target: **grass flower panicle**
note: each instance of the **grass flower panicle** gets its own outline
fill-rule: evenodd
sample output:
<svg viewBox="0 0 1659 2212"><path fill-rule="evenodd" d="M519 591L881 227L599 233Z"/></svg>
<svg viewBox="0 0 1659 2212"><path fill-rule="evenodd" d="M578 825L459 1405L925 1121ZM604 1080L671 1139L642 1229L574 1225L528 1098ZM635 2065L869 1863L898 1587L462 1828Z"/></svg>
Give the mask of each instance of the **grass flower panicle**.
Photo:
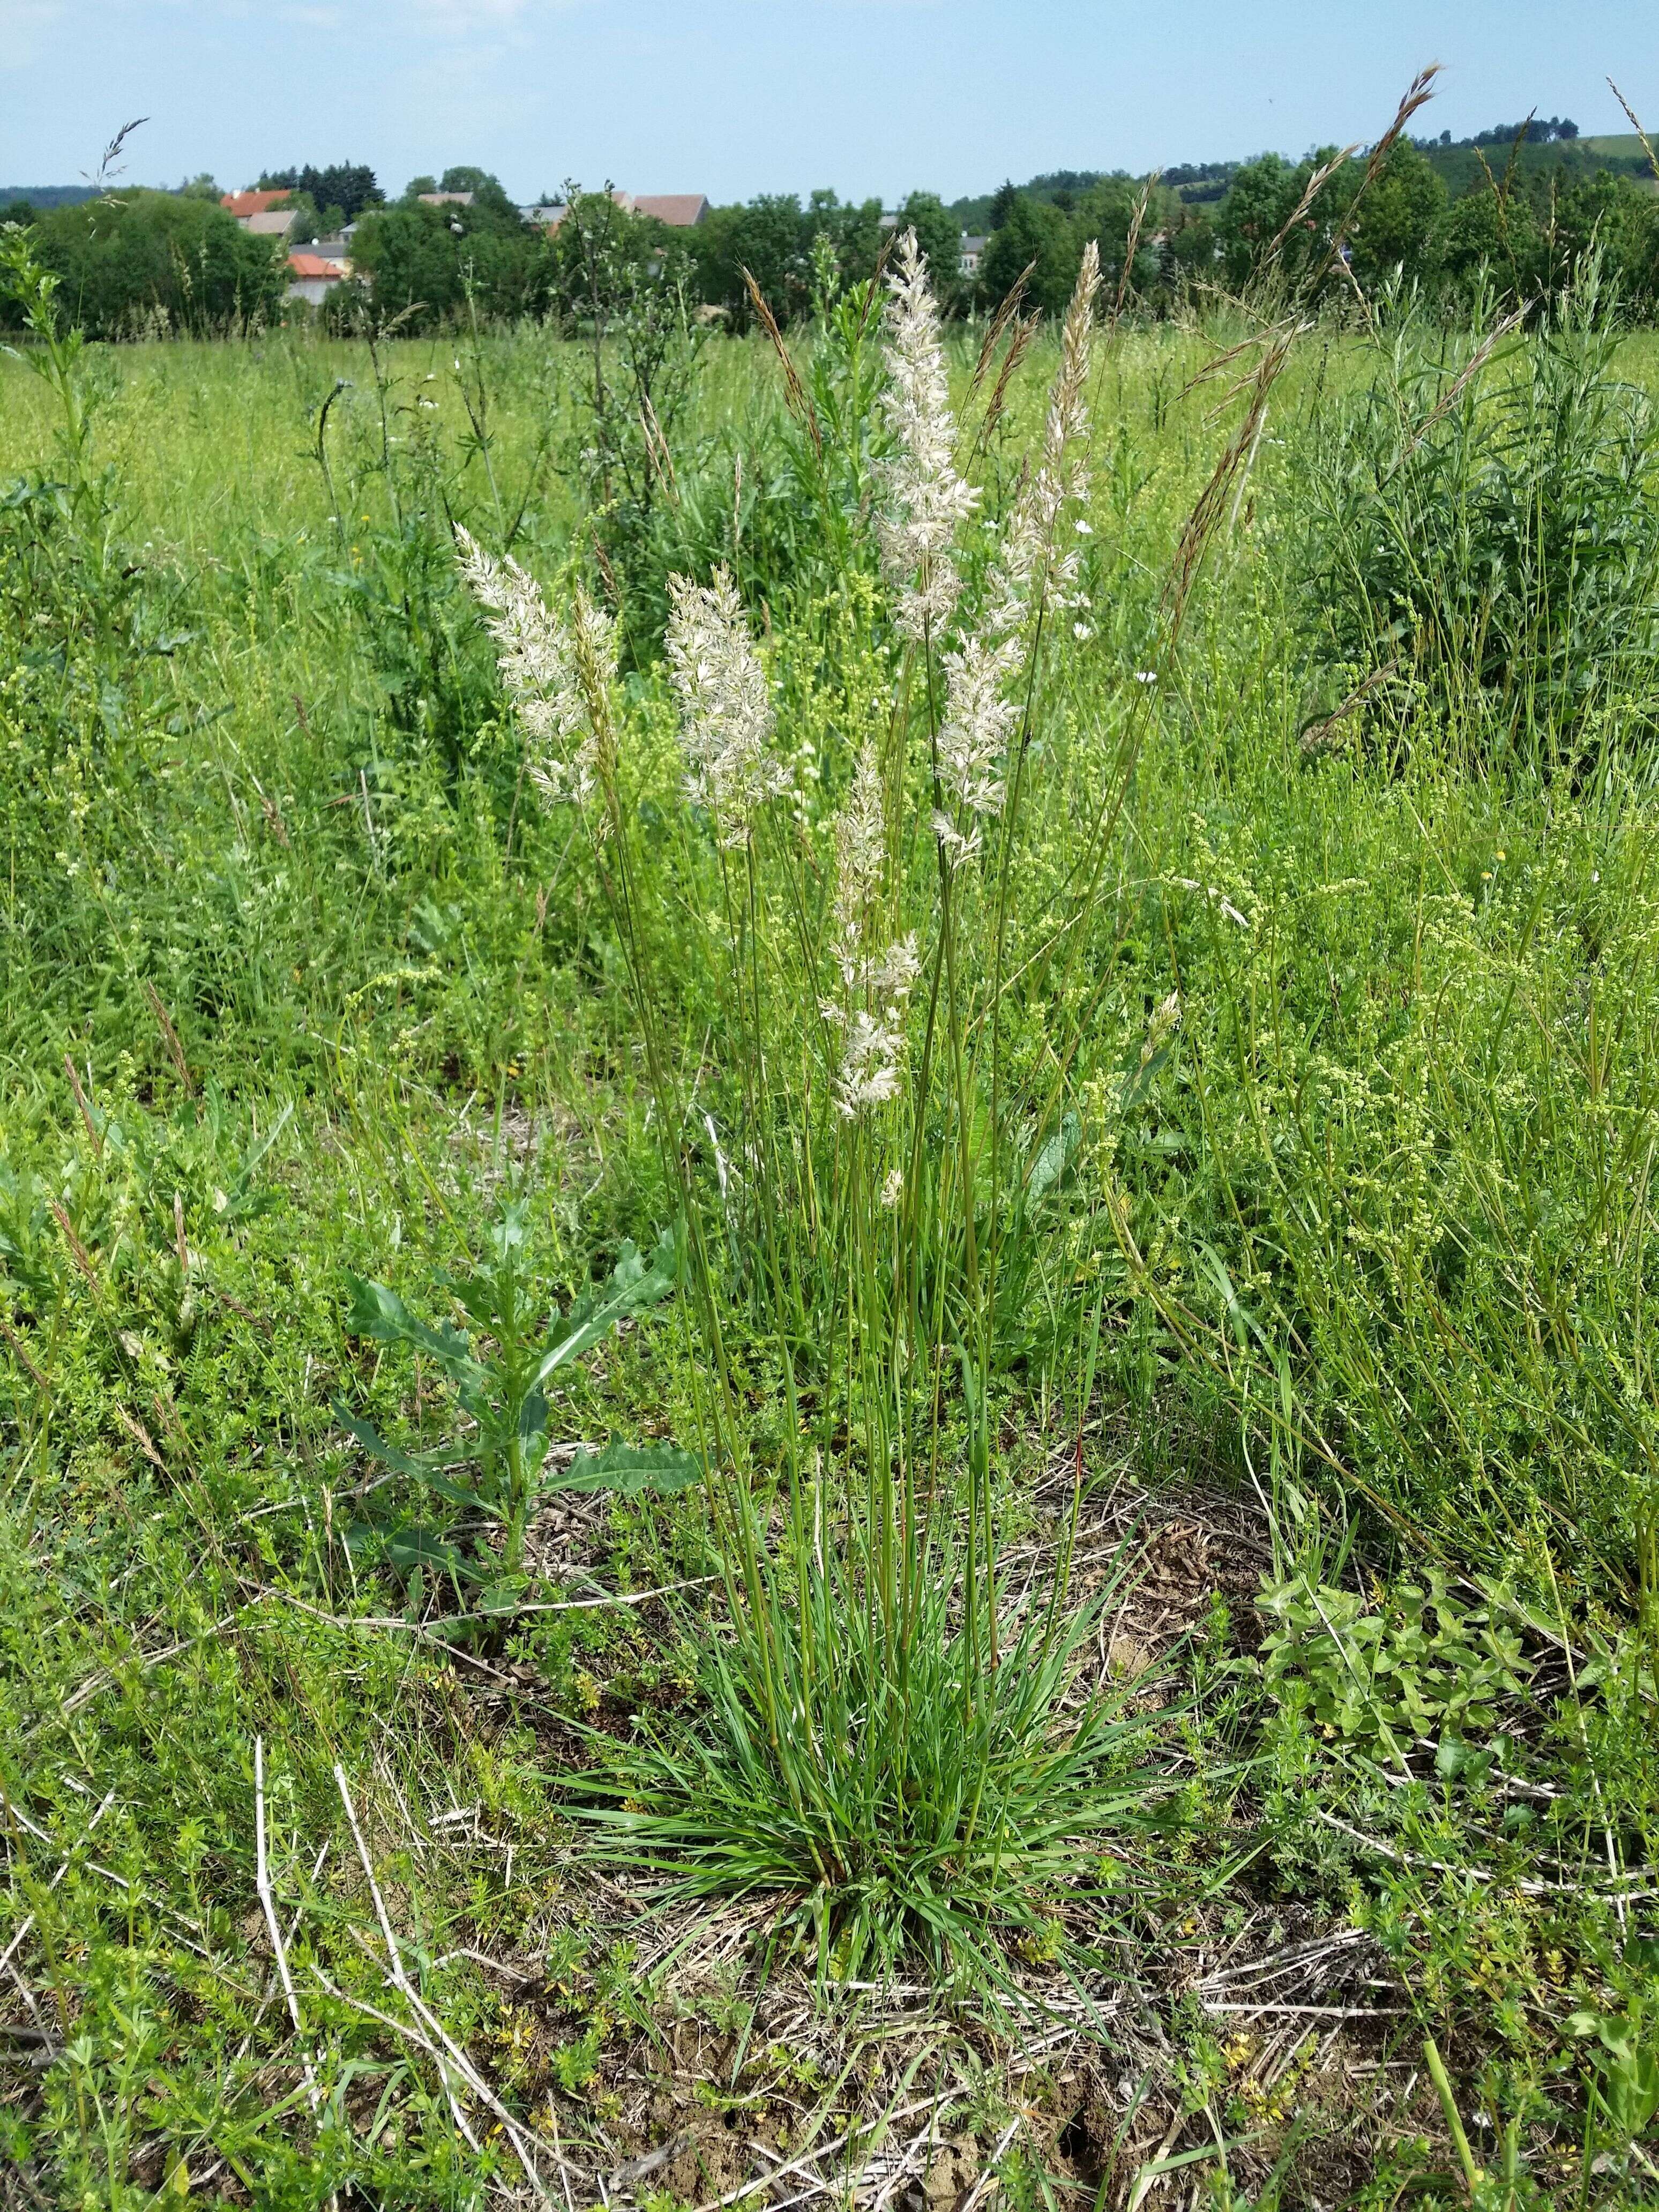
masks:
<svg viewBox="0 0 1659 2212"><path fill-rule="evenodd" d="M1079 564L1079 546L1060 547L1060 525L1066 506L1083 493L1087 421L1085 397L1100 274L1097 244L1091 240L1086 246L1062 331L1060 363L1051 391L1040 458L1015 506L994 572L992 608L988 627L995 637L1020 630L1030 613L1051 600L1062 605L1083 605L1076 589Z"/></svg>
<svg viewBox="0 0 1659 2212"><path fill-rule="evenodd" d="M1018 709L1007 695L1007 686L1021 659L1015 638L975 635L943 657L946 677L945 710L937 744L941 788L970 817L1000 813L1006 795L1000 765ZM973 842L948 821L940 838L957 857L965 857Z"/></svg>
<svg viewBox="0 0 1659 2212"><path fill-rule="evenodd" d="M878 526L884 569L897 595L894 622L907 636L938 635L951 622L961 586L953 551L957 529L976 505L977 493L962 479L954 463L958 428L951 406L938 311L914 229L908 229L898 241L886 313L888 388L882 406L896 446L886 468L887 507Z"/></svg>
<svg viewBox="0 0 1659 2212"><path fill-rule="evenodd" d="M885 859L886 823L879 760L873 744L866 744L860 756L848 796L835 824L836 886L832 909L836 959L849 989L855 982L866 940L869 919L880 894Z"/></svg>
<svg viewBox="0 0 1659 2212"><path fill-rule="evenodd" d="M533 748L527 763L532 780L547 800L586 804L596 787L604 730L609 720L604 696L615 672L616 650L611 620L577 586L571 627L565 629L548 607L535 580L511 556L498 562L459 525L454 528L463 578L485 612L487 628L496 645L499 672L520 725Z"/></svg>
<svg viewBox="0 0 1659 2212"><path fill-rule="evenodd" d="M879 912L886 848L886 819L879 760L874 743L865 744L844 805L836 823L836 882L833 908L836 959L846 993L844 1002L824 1001L822 1011L827 1021L846 1030L835 1093L840 1111L849 1118L897 1096L903 1040L899 1018L921 969L914 932L875 951L882 933L872 929Z"/></svg>
<svg viewBox="0 0 1659 2212"><path fill-rule="evenodd" d="M765 800L789 788L789 770L769 751L775 720L765 674L750 637L736 587L727 570L720 566L708 587L678 574L668 578L671 614L665 641L671 679L680 705L682 737L688 764L686 796L713 815L720 846L735 850L748 843L755 814Z"/></svg>
<svg viewBox="0 0 1659 2212"><path fill-rule="evenodd" d="M1023 663L1025 627L1033 611L1048 602L1080 608L1085 603L1076 587L1080 556L1077 544L1062 544L1060 527L1065 508L1084 489L1085 395L1099 272L1097 250L1092 240L1087 246L1063 331L1060 364L1051 393L1040 461L1019 495L991 571L989 611L981 629L943 655L946 701L937 743L938 782L955 811L936 811L933 822L945 865L956 867L981 848L977 821L1002 811L1006 794L1002 766L1020 709L1008 690ZM1074 628L1080 642L1093 633L1081 622ZM1080 520L1074 536L1091 534Z"/></svg>

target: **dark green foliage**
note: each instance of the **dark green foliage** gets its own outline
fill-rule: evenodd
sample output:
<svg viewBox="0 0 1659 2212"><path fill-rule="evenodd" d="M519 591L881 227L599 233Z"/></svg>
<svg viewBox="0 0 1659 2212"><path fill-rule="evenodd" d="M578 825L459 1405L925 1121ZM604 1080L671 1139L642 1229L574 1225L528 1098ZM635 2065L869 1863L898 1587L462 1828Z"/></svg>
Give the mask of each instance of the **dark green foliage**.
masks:
<svg viewBox="0 0 1659 2212"><path fill-rule="evenodd" d="M340 162L320 167L312 165L261 173L258 189L286 189L306 195L319 210L335 210L342 222L353 222L367 210L383 202L385 197L377 182L374 170L366 164Z"/></svg>
<svg viewBox="0 0 1659 2212"><path fill-rule="evenodd" d="M980 267L981 289L988 300L1001 301L1030 264L1036 263L1026 285L1031 306L1049 315L1062 313L1074 285L1081 252L1082 239L1063 213L1048 203L1018 194L1003 222L992 234Z"/></svg>
<svg viewBox="0 0 1659 2212"><path fill-rule="evenodd" d="M225 334L276 318L287 283L283 252L276 241L248 234L212 200L143 190L52 210L40 218L33 233L40 258L60 280L59 311L90 338L115 339L153 333ZM0 300L0 327L16 328L15 312Z"/></svg>
<svg viewBox="0 0 1659 2212"><path fill-rule="evenodd" d="M1446 704L1474 703L1504 726L1574 739L1593 712L1619 695L1628 735L1647 724L1659 702L1659 426L1650 398L1616 374L1616 331L1594 265L1584 266L1578 295L1551 318L1534 343L1499 350L1451 349L1406 313L1365 392L1331 416L1310 456L1305 585L1310 622L1334 660L1368 669L1388 663L1430 686Z"/></svg>
<svg viewBox="0 0 1659 2212"><path fill-rule="evenodd" d="M361 221L352 240L352 258L371 289L358 307L380 325L406 331L435 328L460 318L471 301L480 315L493 321L545 313L554 295L554 268L550 247L541 234L526 227L497 185L493 192L479 190L471 208L454 204L430 207L410 198L397 205L373 207Z"/></svg>
<svg viewBox="0 0 1659 2212"><path fill-rule="evenodd" d="M749 328L754 314L744 271L748 272L776 319L787 322L805 306L809 291L810 234L799 198L793 195L760 195L744 206L714 209L693 235L702 298L725 309L736 329Z"/></svg>

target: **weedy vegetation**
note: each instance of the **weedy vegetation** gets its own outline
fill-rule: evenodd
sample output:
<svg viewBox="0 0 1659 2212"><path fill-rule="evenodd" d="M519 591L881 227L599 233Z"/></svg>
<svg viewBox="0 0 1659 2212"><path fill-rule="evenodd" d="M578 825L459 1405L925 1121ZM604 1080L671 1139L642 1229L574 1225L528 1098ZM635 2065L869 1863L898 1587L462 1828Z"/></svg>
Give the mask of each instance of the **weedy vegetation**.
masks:
<svg viewBox="0 0 1659 2212"><path fill-rule="evenodd" d="M1659 2202L1659 1267L1654 352L1590 258L1549 307L1443 322L1399 288L1356 301L1343 251L1426 79L1308 247L1185 320L1150 321L1088 254L1063 319L945 320L914 235L856 285L821 251L805 325L713 336L589 214L585 321L455 333L86 346L21 231L0 259L28 333L0 371L0 2166L18 2203L483 2206L984 2205L1627 2205Z"/></svg>

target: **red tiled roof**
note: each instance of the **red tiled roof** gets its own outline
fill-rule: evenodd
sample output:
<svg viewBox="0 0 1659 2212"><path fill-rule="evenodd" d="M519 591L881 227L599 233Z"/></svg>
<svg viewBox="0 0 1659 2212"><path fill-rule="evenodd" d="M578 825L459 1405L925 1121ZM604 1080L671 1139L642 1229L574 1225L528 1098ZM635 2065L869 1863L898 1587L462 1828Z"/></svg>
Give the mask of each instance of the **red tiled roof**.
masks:
<svg viewBox="0 0 1659 2212"><path fill-rule="evenodd" d="M296 252L288 255L288 266L291 275L297 278L344 278L349 272L346 264L313 253Z"/></svg>
<svg viewBox="0 0 1659 2212"><path fill-rule="evenodd" d="M670 227L693 227L703 218L709 206L706 196L697 193L627 195L626 204L634 212L653 218Z"/></svg>
<svg viewBox="0 0 1659 2212"><path fill-rule="evenodd" d="M277 203L291 198L291 192L286 189L252 190L222 195L219 204L238 219L256 214L266 212Z"/></svg>
<svg viewBox="0 0 1659 2212"><path fill-rule="evenodd" d="M620 210L653 218L672 228L692 228L704 219L710 206L706 196L699 193L648 195L635 195L614 188L609 197ZM542 228L550 234L558 229L568 210L566 205L559 203Z"/></svg>

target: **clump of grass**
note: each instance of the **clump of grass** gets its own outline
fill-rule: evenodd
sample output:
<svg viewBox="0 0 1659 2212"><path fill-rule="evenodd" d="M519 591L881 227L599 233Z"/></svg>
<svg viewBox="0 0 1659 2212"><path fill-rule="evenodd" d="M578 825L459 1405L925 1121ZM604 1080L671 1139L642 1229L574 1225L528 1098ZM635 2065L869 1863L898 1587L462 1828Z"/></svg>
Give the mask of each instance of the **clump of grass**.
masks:
<svg viewBox="0 0 1659 2212"><path fill-rule="evenodd" d="M769 687L730 578L672 583L668 651L688 773L687 867L716 872L728 1135L716 1133L714 1188L696 1159L661 975L660 872L642 852L615 706L611 626L579 592L568 622L554 619L527 576L463 544L464 560L491 620L539 789L583 812L624 957L665 1161L682 1201L706 1387L698 1410L728 1589L731 1644L709 1656L710 1725L700 1747L639 1746L624 1763L647 1808L605 1815L608 1847L683 1868L691 1888L801 1887L823 1959L890 1966L914 1937L938 1967L988 1960L990 1929L1028 1917L1027 1892L1138 1799L1125 1754L1148 1735L1073 1693L1086 1626L1068 1617L1064 1547L1046 1607L1011 1615L1001 1566L988 1381L1004 1358L1002 1277L1026 1265L1027 1191L1067 1121L1066 1060L1017 1078L1003 1045L1008 976L1025 960L1011 896L1032 784L1042 640L1080 601L1078 513L1097 269L1085 256L1041 440L969 611L958 540L974 508L926 264L907 236L890 284L880 550L892 601L894 690L872 707L839 809L816 824L778 750ZM754 1234L749 1328L781 1371L784 1390L781 1520L769 1528L728 1338L730 1182L740 1175ZM1061 931L1085 936L1100 871L1089 852L1062 909Z"/></svg>
<svg viewBox="0 0 1659 2212"><path fill-rule="evenodd" d="M799 1946L827 1978L885 1978L915 1960L941 1980L985 1993L1009 1981L1011 1948L1063 1911L1100 1906L1099 1854L1109 1840L1139 1858L1176 1820L1177 1778L1164 1741L1170 1717L1124 1683L1096 1692L1080 1680L1103 1612L1119 1593L1115 1577L1080 1606L1065 1606L1065 1577L1001 1616L996 1668L985 1664L989 1620L963 1618L957 1560L947 1548L934 1560L897 1656L870 1601L869 1576L832 1553L799 1577L799 1614L783 1607L769 1575L764 1696L746 1639L708 1647L702 1686L707 1715L698 1729L653 1729L594 1779L586 1810L605 1857L665 1879L667 1897L765 1900L773 1943Z"/></svg>
<svg viewBox="0 0 1659 2212"><path fill-rule="evenodd" d="M1659 420L1649 395L1618 372L1619 312L1593 254L1580 268L1577 284L1525 339L1519 310L1500 322L1482 309L1470 331L1450 341L1414 300L1387 309L1375 343L1376 372L1357 397L1324 416L1307 456L1302 552L1307 626L1324 654L1352 676L1386 668L1395 690L1415 684L1435 705L1462 719L1483 749L1522 740L1574 759L1612 734L1645 744L1659 699Z"/></svg>

